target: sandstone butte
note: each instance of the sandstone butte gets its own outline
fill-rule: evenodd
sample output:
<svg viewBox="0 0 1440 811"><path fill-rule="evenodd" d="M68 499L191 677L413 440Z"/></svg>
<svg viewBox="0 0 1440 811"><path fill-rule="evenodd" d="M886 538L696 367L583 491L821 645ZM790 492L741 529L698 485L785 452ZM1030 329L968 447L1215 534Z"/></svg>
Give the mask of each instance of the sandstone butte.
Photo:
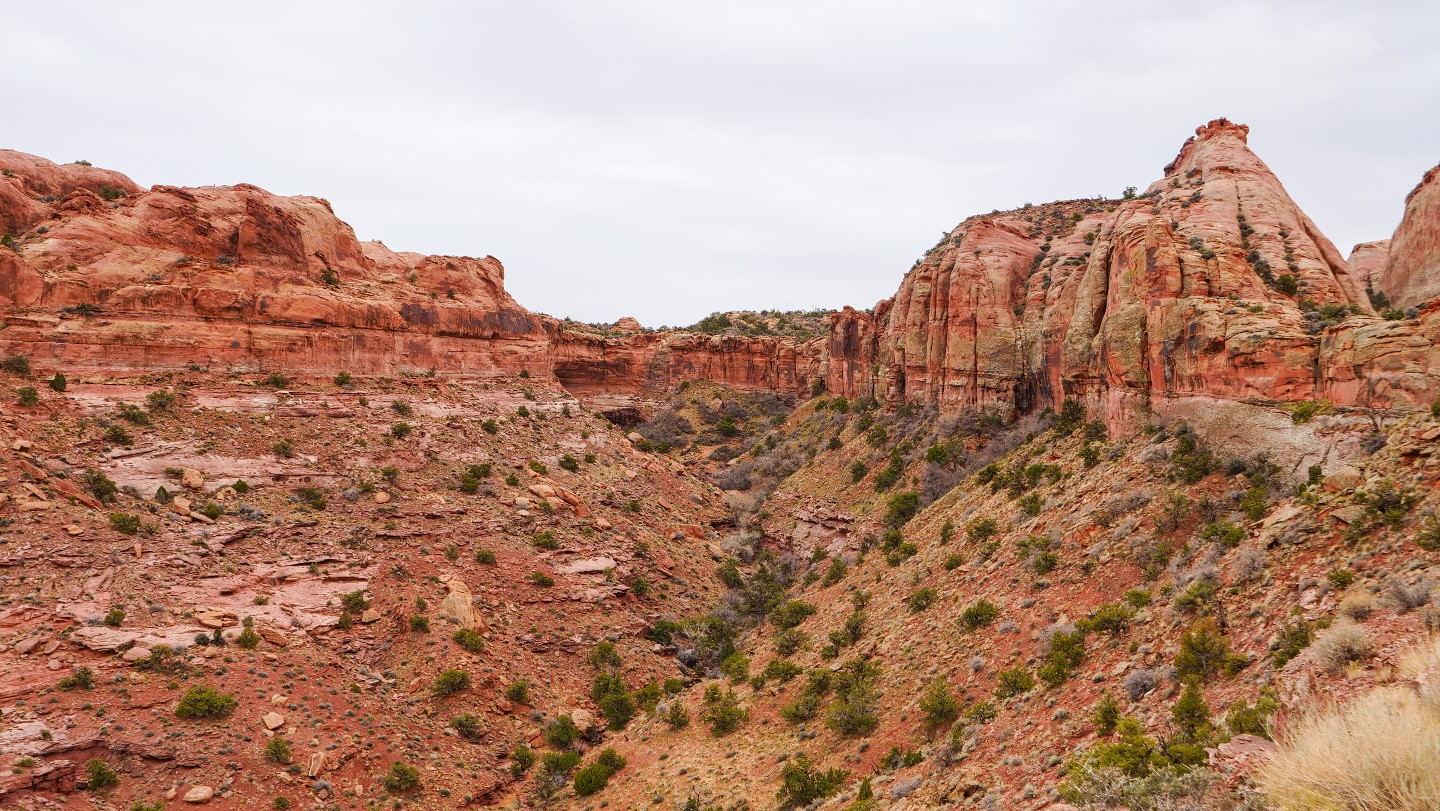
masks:
<svg viewBox="0 0 1440 811"><path fill-rule="evenodd" d="M638 330L632 320L614 335L593 334L523 308L504 290L504 269L498 259L418 255L359 240L323 198L277 196L253 186L142 189L119 173L0 150L0 221L12 237L0 254L0 294L5 322L0 351L25 354L41 365L101 374L187 366L330 376L337 369L377 376L434 371L484 377L525 373L583 395L648 395L686 380L705 379L744 389L808 392L817 385L847 396L1021 415L1075 396L1120 431L1152 412L1198 420L1245 419L1244 404L1327 400L1342 406L1413 408L1439 395L1440 185L1432 168L1411 195L1392 240L1358 245L1348 262L1298 207L1272 172L1247 146L1248 128L1220 118L1197 129L1159 179L1131 199L1063 201L967 218L914 264L894 296L863 312L847 307L831 316L828 335L807 340ZM1400 311L1387 320L1375 311L1366 288L1385 293Z"/></svg>

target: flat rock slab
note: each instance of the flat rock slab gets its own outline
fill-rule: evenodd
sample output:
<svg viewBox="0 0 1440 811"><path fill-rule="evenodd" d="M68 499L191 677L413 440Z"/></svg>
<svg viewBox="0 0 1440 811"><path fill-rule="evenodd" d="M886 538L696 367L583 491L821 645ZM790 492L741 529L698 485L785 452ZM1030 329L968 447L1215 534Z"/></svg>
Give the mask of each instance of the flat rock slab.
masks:
<svg viewBox="0 0 1440 811"><path fill-rule="evenodd" d="M576 574L591 574L602 573L607 570L616 568L617 563L613 558L601 556L590 558L582 558L555 565L555 569L558 573L567 575Z"/></svg>

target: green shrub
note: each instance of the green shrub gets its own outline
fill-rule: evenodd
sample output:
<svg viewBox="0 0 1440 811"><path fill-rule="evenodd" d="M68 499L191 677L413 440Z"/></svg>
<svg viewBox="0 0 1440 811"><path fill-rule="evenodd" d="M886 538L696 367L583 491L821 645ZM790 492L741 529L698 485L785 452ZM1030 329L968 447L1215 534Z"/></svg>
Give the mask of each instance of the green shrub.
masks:
<svg viewBox="0 0 1440 811"><path fill-rule="evenodd" d="M1230 548L1235 548L1245 539L1246 533L1244 529L1227 520L1217 520L1207 525L1200 534L1203 539L1219 542Z"/></svg>
<svg viewBox="0 0 1440 811"><path fill-rule="evenodd" d="M722 693L713 684L706 694L705 708L701 718L710 725L711 734L717 737L726 735L734 731L748 719L748 713L740 704L733 690L727 689Z"/></svg>
<svg viewBox="0 0 1440 811"><path fill-rule="evenodd" d="M517 776L522 775L532 767L536 759L533 751L523 744L522 744L511 752L510 757L512 764L510 768L512 775Z"/></svg>
<svg viewBox="0 0 1440 811"><path fill-rule="evenodd" d="M1172 709L1171 721L1178 732L1173 740L1188 744L1204 744L1209 742L1214 729L1210 719L1210 710L1203 697L1196 682L1192 680L1187 685L1181 697Z"/></svg>
<svg viewBox="0 0 1440 811"><path fill-rule="evenodd" d="M1272 660L1277 668L1282 667L1310 645L1314 639L1314 629L1312 625L1303 619L1295 619L1284 624L1278 632L1276 640L1271 646Z"/></svg>
<svg viewBox="0 0 1440 811"><path fill-rule="evenodd" d="M919 708L925 715L928 727L933 730L952 723L959 716L959 702L948 682L943 679L935 679L927 689L919 704Z"/></svg>
<svg viewBox="0 0 1440 811"><path fill-rule="evenodd" d="M592 649L589 655L589 662L592 667L598 670L615 669L622 666L622 661L617 648L612 642L603 641L596 644Z"/></svg>
<svg viewBox="0 0 1440 811"><path fill-rule="evenodd" d="M783 808L803 807L830 796L839 790L849 775L848 771L836 768L821 770L813 766L808 756L802 753L782 767L782 785L778 793Z"/></svg>
<svg viewBox="0 0 1440 811"><path fill-rule="evenodd" d="M471 679L467 671L456 669L448 669L438 675L432 687L432 693L438 698L445 698L467 689L471 683Z"/></svg>
<svg viewBox="0 0 1440 811"><path fill-rule="evenodd" d="M1239 506L1248 519L1254 521L1263 517L1268 508L1269 502L1267 488L1263 481L1250 486L1241 498Z"/></svg>
<svg viewBox="0 0 1440 811"><path fill-rule="evenodd" d="M596 702L602 714L606 719L611 730L622 730L633 717L636 708L633 699L627 691L623 678L616 674L602 673L596 676L592 687L591 696Z"/></svg>
<svg viewBox="0 0 1440 811"><path fill-rule="evenodd" d="M1182 427L1179 433L1175 450L1170 457L1173 468L1173 476L1183 482L1193 484L1206 477L1215 467L1214 457L1209 450L1201 446L1193 434L1186 428Z"/></svg>
<svg viewBox="0 0 1440 811"><path fill-rule="evenodd" d="M931 606L937 598L937 593L934 589L928 588L923 588L907 596L904 601L911 613L919 613L925 610Z"/></svg>
<svg viewBox="0 0 1440 811"><path fill-rule="evenodd" d="M524 679L520 679L508 684L505 690L505 695L507 699L517 704L527 705L531 702L530 683Z"/></svg>
<svg viewBox="0 0 1440 811"><path fill-rule="evenodd" d="M960 619L961 625L967 630L972 631L990 624L999 616L999 607L987 600L982 598L963 609Z"/></svg>
<svg viewBox="0 0 1440 811"><path fill-rule="evenodd" d="M1412 493L1400 490L1388 481L1382 481L1373 488L1357 493L1356 501L1366 506L1370 515L1392 528L1398 528L1409 511L1420 499Z"/></svg>
<svg viewBox="0 0 1440 811"><path fill-rule="evenodd" d="M114 445L129 446L133 443L133 437L123 426L117 423L112 423L106 428L104 436L106 441Z"/></svg>
<svg viewBox="0 0 1440 811"><path fill-rule="evenodd" d="M117 607L110 610L105 616L101 622L108 627L119 627L123 622L126 616L126 611Z"/></svg>
<svg viewBox="0 0 1440 811"><path fill-rule="evenodd" d="M688 711L682 702L677 699L670 703L664 717L667 724L674 730L678 730L686 728L689 724L690 720Z"/></svg>
<svg viewBox="0 0 1440 811"><path fill-rule="evenodd" d="M781 656L789 656L800 650L808 641L808 636L803 632L797 629L786 629L775 636L775 651Z"/></svg>
<svg viewBox="0 0 1440 811"><path fill-rule="evenodd" d="M360 614L370 607L370 603L365 597L363 590L357 590L341 595L341 602L344 609L348 612L354 614Z"/></svg>
<svg viewBox="0 0 1440 811"><path fill-rule="evenodd" d="M232 693L221 693L210 687L201 685L190 688L182 697L176 707L175 713L178 717L188 719L215 719L229 717L238 706L238 702Z"/></svg>
<svg viewBox="0 0 1440 811"><path fill-rule="evenodd" d="M59 690L70 691L78 689L91 690L95 684L95 677L93 671L87 667L81 666L74 669L71 675L61 679L58 684Z"/></svg>
<svg viewBox="0 0 1440 811"><path fill-rule="evenodd" d="M129 513L112 513L109 517L110 523L113 529L118 532L127 535L135 535L141 528L141 520L138 515Z"/></svg>
<svg viewBox="0 0 1440 811"><path fill-rule="evenodd" d="M409 435L413 430L413 426L406 422L402 421L393 424L390 430L390 435L396 439L403 439Z"/></svg>
<svg viewBox="0 0 1440 811"><path fill-rule="evenodd" d="M869 473L869 466L863 461L857 460L850 465L849 472L853 483L858 483Z"/></svg>
<svg viewBox="0 0 1440 811"><path fill-rule="evenodd" d="M612 773L599 764L593 764L578 771L573 780L573 785L576 795L580 797L586 797L594 794L605 788Z"/></svg>
<svg viewBox="0 0 1440 811"><path fill-rule="evenodd" d="M495 551L487 549L476 550L475 557L476 562L483 565L495 565L497 560Z"/></svg>
<svg viewBox="0 0 1440 811"><path fill-rule="evenodd" d="M236 638L236 644L241 648L247 650L255 650L259 645L261 638L259 634L254 630L252 618L246 617L241 632Z"/></svg>
<svg viewBox="0 0 1440 811"><path fill-rule="evenodd" d="M491 463L487 462L468 466L461 475L460 482L460 488L463 492L472 494L478 491L481 480L490 476L492 472L492 467Z"/></svg>
<svg viewBox="0 0 1440 811"><path fill-rule="evenodd" d="M542 572L536 571L531 573L530 578L533 585L546 588L555 586L555 580L550 576Z"/></svg>
<svg viewBox="0 0 1440 811"><path fill-rule="evenodd" d="M997 716L998 712L992 703L987 701L982 701L974 704L966 710L964 717L969 723L982 725L994 720Z"/></svg>
<svg viewBox="0 0 1440 811"><path fill-rule="evenodd" d="M31 366L27 357L19 354L8 357L0 361L0 370L10 374L22 377L29 377L31 373Z"/></svg>
<svg viewBox="0 0 1440 811"><path fill-rule="evenodd" d="M567 749L574 745L580 738L580 732L571 717L567 715L561 715L549 722L542 730L542 735L548 744L558 749Z"/></svg>
<svg viewBox="0 0 1440 811"><path fill-rule="evenodd" d="M68 383L66 376L62 372L57 372L51 379L48 384L51 389L58 393L62 393L66 391Z"/></svg>
<svg viewBox="0 0 1440 811"><path fill-rule="evenodd" d="M1144 734L1143 724L1126 716L1117 723L1118 741L1095 745L1078 756L1067 766L1067 777L1060 787L1060 795L1069 802L1082 807L1129 808L1135 811L1157 811L1168 808L1197 808L1209 792L1210 782L1208 775L1201 770L1189 770L1204 759L1204 748L1179 744L1163 746Z"/></svg>
<svg viewBox="0 0 1440 811"><path fill-rule="evenodd" d="M849 661L831 676L829 683L837 695L826 714L826 723L829 728L842 736L862 736L871 734L878 725L878 708L881 695L875 685L879 675L878 666L859 658Z"/></svg>
<svg viewBox="0 0 1440 811"><path fill-rule="evenodd" d="M1056 629L1051 636L1049 651L1044 662L1037 672L1041 679L1052 686L1056 686L1067 680L1072 671L1083 661L1084 651L1084 631L1078 630L1071 632Z"/></svg>
<svg viewBox="0 0 1440 811"><path fill-rule="evenodd" d="M1061 406L1051 423L1051 427L1059 436L1068 436L1084 424L1086 409L1082 404L1072 398L1065 398L1062 402Z"/></svg>
<svg viewBox="0 0 1440 811"><path fill-rule="evenodd" d="M452 636L452 640L465 650L472 653L477 653L482 652L485 648L485 641L482 635L471 629L462 628L454 632Z"/></svg>
<svg viewBox="0 0 1440 811"><path fill-rule="evenodd" d="M890 527L899 527L910 521L918 511L921 505L919 492L907 490L894 494L888 501L887 510L884 520L886 525Z"/></svg>
<svg viewBox="0 0 1440 811"><path fill-rule="evenodd" d="M736 684L749 680L750 659L741 652L737 651L730 654L720 662L720 672Z"/></svg>
<svg viewBox="0 0 1440 811"><path fill-rule="evenodd" d="M1124 601L1137 610L1148 606L1151 602L1153 598L1150 591L1142 589L1130 589L1125 592L1123 596Z"/></svg>
<svg viewBox="0 0 1440 811"><path fill-rule="evenodd" d="M561 457L558 464L563 469L572 472L577 472L579 469L579 461L569 454L566 454Z"/></svg>
<svg viewBox="0 0 1440 811"><path fill-rule="evenodd" d="M1233 702L1225 717L1225 724L1231 735L1248 734L1266 738L1271 738L1267 723L1267 718L1279 709L1278 695L1273 687L1262 687L1254 705L1241 701Z"/></svg>
<svg viewBox="0 0 1440 811"><path fill-rule="evenodd" d="M1293 423L1298 424L1307 423L1315 416L1327 413L1332 409L1332 404L1328 401L1303 401L1283 407L1290 413Z"/></svg>
<svg viewBox="0 0 1440 811"><path fill-rule="evenodd" d="M416 788L420 783L419 771L414 767L402 762L397 761L392 764L389 770L380 780L381 785L387 790L393 793L404 793Z"/></svg>
<svg viewBox="0 0 1440 811"><path fill-rule="evenodd" d="M1231 653L1228 643L1220 633L1212 619L1204 619L1182 635L1180 649L1175 658L1175 667L1178 675L1183 681L1194 677L1203 680L1217 673L1232 675L1246 664L1246 660Z"/></svg>
<svg viewBox="0 0 1440 811"><path fill-rule="evenodd" d="M1107 737L1114 733L1122 714L1118 702L1108 690L1103 692L1100 699L1092 709L1091 718L1097 734L1102 737Z"/></svg>
<svg viewBox="0 0 1440 811"><path fill-rule="evenodd" d="M800 600L791 600L782 604L770 612L769 619L776 628L783 630L795 627L809 617L815 614L817 610L813 604Z"/></svg>
<svg viewBox="0 0 1440 811"><path fill-rule="evenodd" d="M1043 497L1037 492L1031 492L1020 499L1018 503L1024 513L1029 516L1038 516L1043 509L1045 501Z"/></svg>
<svg viewBox="0 0 1440 811"><path fill-rule="evenodd" d="M119 775L102 759L90 759L85 763L86 779L86 789L90 791L102 791L116 787L120 782Z"/></svg>
<svg viewBox="0 0 1440 811"><path fill-rule="evenodd" d="M607 749L601 752L594 763L581 770L576 774L573 782L574 788L578 796L588 796L597 792L604 788L611 776L626 766L626 759L621 756L613 749Z"/></svg>
<svg viewBox="0 0 1440 811"><path fill-rule="evenodd" d="M287 765L291 763L293 755L292 747L289 741L284 737L277 735L266 742L263 753L266 760L283 765Z"/></svg>
<svg viewBox="0 0 1440 811"><path fill-rule="evenodd" d="M449 725L463 739L469 741L477 741L483 738L484 729L480 718L470 714L462 714L452 718Z"/></svg>
<svg viewBox="0 0 1440 811"><path fill-rule="evenodd" d="M118 486L101 472L92 468L87 468L80 478L81 483L87 491L98 500L104 503L109 503L113 502L118 491Z"/></svg>
<svg viewBox="0 0 1440 811"><path fill-rule="evenodd" d="M763 679L777 681L781 683L787 683L804 672L801 667L786 659L771 659L762 671Z"/></svg>
<svg viewBox="0 0 1440 811"><path fill-rule="evenodd" d="M1035 688L1035 681L1029 670L1022 666L1000 671L997 675L997 686L995 692L996 697L1003 699L1029 692Z"/></svg>
<svg viewBox="0 0 1440 811"><path fill-rule="evenodd" d="M983 542L988 540L998 533L999 529L999 525L994 519L986 518L982 518L971 522L967 529L967 536L971 541L978 542Z"/></svg>
<svg viewBox="0 0 1440 811"><path fill-rule="evenodd" d="M413 614L409 619L409 625L411 632L420 633L430 633L430 624L428 616L421 614Z"/></svg>

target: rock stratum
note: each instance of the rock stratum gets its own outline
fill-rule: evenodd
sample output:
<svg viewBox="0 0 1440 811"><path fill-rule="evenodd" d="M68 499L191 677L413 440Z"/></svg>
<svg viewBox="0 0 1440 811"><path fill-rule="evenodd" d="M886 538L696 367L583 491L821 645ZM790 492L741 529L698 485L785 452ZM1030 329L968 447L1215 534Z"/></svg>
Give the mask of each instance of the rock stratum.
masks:
<svg viewBox="0 0 1440 811"><path fill-rule="evenodd" d="M1219 118L1201 127L1148 190L1125 199L1064 201L968 218L916 262L894 295L864 312L848 308L832 315L828 335L811 339L633 331L612 335L590 333L526 310L505 292L499 260L397 253L376 242L361 242L322 198L276 196L254 186L142 189L120 173L0 151L0 219L14 236L0 255L0 295L6 319L0 350L24 353L40 363L103 373L189 366L328 375L339 369L373 376L434 372L485 377L527 373L581 394L654 395L686 380L707 379L739 388L798 393L824 388L849 396L1020 415L1074 397L1103 412L1116 427L1196 401L1265 403L1328 400L1340 405L1391 408L1428 403L1438 394L1440 316L1430 304L1440 291L1440 187L1433 168L1408 199L1404 218L1390 241L1359 245L1348 262L1287 194L1278 179L1247 145L1248 128ZM1400 311L1379 315L1366 291L1383 291Z"/></svg>

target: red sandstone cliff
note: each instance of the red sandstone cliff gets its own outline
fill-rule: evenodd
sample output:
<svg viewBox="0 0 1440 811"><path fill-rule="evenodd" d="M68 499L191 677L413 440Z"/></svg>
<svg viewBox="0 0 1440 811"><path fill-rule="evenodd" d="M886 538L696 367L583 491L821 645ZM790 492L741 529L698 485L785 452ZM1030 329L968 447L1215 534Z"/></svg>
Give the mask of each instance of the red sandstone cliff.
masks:
<svg viewBox="0 0 1440 811"><path fill-rule="evenodd" d="M1433 369L1440 369L1431 323L1378 322L1364 292L1364 283L1246 145L1248 128L1220 119L1198 129L1158 181L1134 200L1069 201L967 219L909 272L895 297L877 305L873 317L848 311L837 314L828 348L828 384L836 392L933 403L944 409L973 408L1027 411L1072 395L1087 399L1118 421L1181 398L1300 400L1327 397L1346 403L1417 403L1435 396Z"/></svg>
<svg viewBox="0 0 1440 811"><path fill-rule="evenodd" d="M724 383L739 389L803 393L825 377L821 347L824 339L801 341L787 338L710 335L691 333L639 333L610 337L564 329L558 322L547 322L551 339L551 368L562 386L577 394L614 393L644 395L664 391L686 381L701 379Z"/></svg>
<svg viewBox="0 0 1440 811"><path fill-rule="evenodd" d="M866 313L847 308L831 316L829 337L810 340L625 331L607 337L529 313L506 294L498 260L396 253L377 243L361 243L321 198L274 196L253 186L139 189L121 174L0 151L0 214L16 237L0 254L0 301L6 308L0 351L27 353L41 365L113 372L200 364L318 374L390 374L431 369L451 374L496 375L527 371L581 393L656 394L686 380L705 378L738 387L804 393L822 379L831 392L925 403L950 411L971 408L1021 413L1080 396L1118 424L1185 402L1334 400L1339 403L1383 406L1428 403L1438 392L1440 308L1409 321L1380 321L1364 293L1367 277L1404 307L1422 304L1440 290L1440 190L1433 170L1411 196L1387 258L1376 244L1344 260L1247 145L1247 128L1220 119L1198 129L1158 181L1133 199L1065 201L966 219L916 264L894 295Z"/></svg>
<svg viewBox="0 0 1440 811"><path fill-rule="evenodd" d="M1421 306L1440 295L1440 165L1427 171L1420 183L1406 198L1405 213L1390 242L1390 250L1383 270L1379 273L1375 286L1387 294L1395 306L1402 309Z"/></svg>
<svg viewBox="0 0 1440 811"><path fill-rule="evenodd" d="M8 189L29 194L24 204L5 204L4 216L24 224L10 249L0 249L0 299L7 303L5 341L8 351L23 351L42 364L101 370L172 368L190 363L333 374L338 368L377 375L432 368L461 373L546 372L546 336L538 319L514 302L503 288L503 267L495 258L433 257L391 251L378 243L361 243L322 198L276 196L250 185L185 189L160 185L142 192L121 175L107 178L128 194L109 201L92 192L93 178L54 178L53 165L3 154L0 163L10 174Z"/></svg>

